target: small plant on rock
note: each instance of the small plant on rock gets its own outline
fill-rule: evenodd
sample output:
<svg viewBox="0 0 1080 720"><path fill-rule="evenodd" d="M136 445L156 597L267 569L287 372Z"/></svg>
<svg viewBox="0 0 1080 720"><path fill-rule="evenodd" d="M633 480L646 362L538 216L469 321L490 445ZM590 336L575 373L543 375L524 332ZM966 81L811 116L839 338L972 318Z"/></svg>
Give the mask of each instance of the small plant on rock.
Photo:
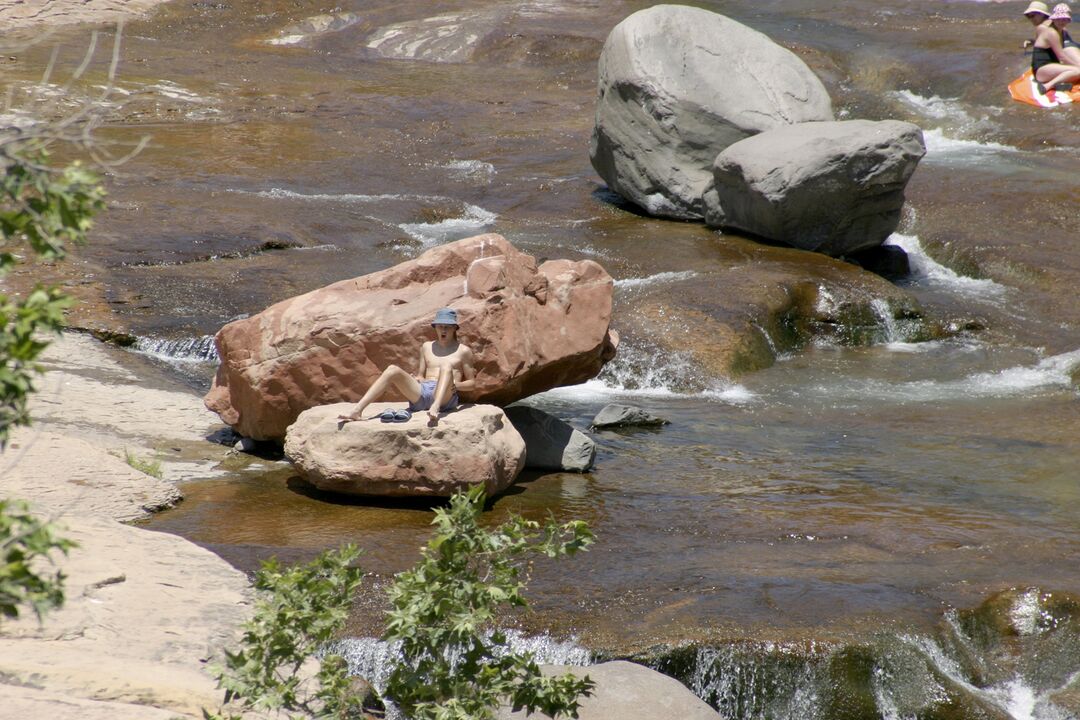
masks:
<svg viewBox="0 0 1080 720"><path fill-rule="evenodd" d="M310 660L344 628L353 594L361 582L361 569L352 566L361 551L349 544L338 551L326 551L309 564L283 568L275 558L264 562L254 581L259 595L252 618L245 624L241 648L238 652L225 651L225 662L212 669L225 692L225 699L236 711L227 710L220 714L202 711L206 720L239 720L247 710L283 713L288 718L322 718L344 720L364 717L360 698L353 692L344 659L336 655L323 655L317 671L311 672Z"/></svg>
<svg viewBox="0 0 1080 720"><path fill-rule="evenodd" d="M163 473L161 461L157 459L147 459L141 458L125 448L124 455L124 460L129 466L138 471L160 480L163 476Z"/></svg>
<svg viewBox="0 0 1080 720"><path fill-rule="evenodd" d="M398 575L388 592L392 604L384 640L400 643L403 660L392 673L384 694L412 720L488 720L502 701L531 712L539 710L551 716L577 717L578 699L593 687L592 680L568 674L545 678L530 655L507 651L505 633L489 628L498 607L528 607L523 594L527 580L526 561L529 556L563 557L587 548L594 538L584 522L574 521L560 526L550 521L546 526L515 516L495 529L486 530L477 525L485 500L482 487L451 497L449 508L436 510L435 535L422 550L422 557L415 567Z"/></svg>

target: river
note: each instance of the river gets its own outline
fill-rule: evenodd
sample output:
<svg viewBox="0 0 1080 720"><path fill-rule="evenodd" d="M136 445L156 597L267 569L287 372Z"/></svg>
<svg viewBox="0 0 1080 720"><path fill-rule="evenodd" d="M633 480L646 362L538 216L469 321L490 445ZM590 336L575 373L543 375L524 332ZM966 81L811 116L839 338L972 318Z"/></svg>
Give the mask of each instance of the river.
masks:
<svg viewBox="0 0 1080 720"><path fill-rule="evenodd" d="M65 271L84 300L75 323L132 334L139 355L205 390L215 361L208 338L225 322L330 282L384 268L448 240L494 230L537 257L592 258L617 278L614 325L626 338L618 358L594 381L529 400L583 428L608 401L632 402L672 421L661 429L594 433L601 448L593 474L531 474L492 506L488 523L512 513L586 519L599 539L590 553L537 569L529 590L536 612L507 622L559 649L554 658L636 657L674 674L731 718L1069 718L1080 714L1080 611L1069 593L1080 593L1080 301L1080 108L1041 111L1010 101L1005 86L1027 63L1019 44L1031 33L1017 2L767 0L694 2L742 21L797 52L825 81L840 117L905 118L924 127L929 151L912 180L901 230L889 240L909 251L914 271L893 289L917 302L926 321L954 329L929 340L891 315L886 304L853 344L822 332L791 346L774 337L770 365L732 379L718 376L697 355L657 343L648 318L665 311L699 337L717 317L752 315L738 303L746 290L814 283L824 304L839 271L818 258L688 224L643 218L608 193L588 162L598 52L611 26L649 2L582 0L298 3L171 2L125 29L114 104L99 135L122 145L149 136L149 146L108 178L109 209ZM252 459L185 486L186 502L148 524L202 543L245 570L272 554L295 560L346 541L360 544L371 579L350 624L357 638L378 633L379 587L412 562L428 531L430 507L321 498L273 459ZM38 78L54 45L61 47L57 67L74 67L87 40L78 27L14 55L4 68L16 88ZM103 83L107 59L100 53L70 97Z"/></svg>

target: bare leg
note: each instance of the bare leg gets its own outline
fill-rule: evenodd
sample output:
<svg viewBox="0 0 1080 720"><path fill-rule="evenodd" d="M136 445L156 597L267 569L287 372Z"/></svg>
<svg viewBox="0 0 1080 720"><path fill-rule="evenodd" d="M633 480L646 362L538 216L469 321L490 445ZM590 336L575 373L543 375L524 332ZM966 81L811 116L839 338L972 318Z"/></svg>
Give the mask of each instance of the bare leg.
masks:
<svg viewBox="0 0 1080 720"><path fill-rule="evenodd" d="M339 415L339 419L344 421L359 420L367 406L382 396L391 385L400 392L411 402L415 402L420 399L421 387L414 377L396 365L390 365L381 374L362 397L353 411L347 415Z"/></svg>
<svg viewBox="0 0 1080 720"><path fill-rule="evenodd" d="M440 410L449 400L451 396L453 388L453 370L443 366L440 370L435 390L433 396L433 400L432 405L428 412L430 422L437 424Z"/></svg>
<svg viewBox="0 0 1080 720"><path fill-rule="evenodd" d="M1077 82L1080 78L1080 68L1068 65L1064 65L1059 63L1052 63L1042 66L1036 75L1036 80L1048 90L1053 89L1058 83L1065 82Z"/></svg>

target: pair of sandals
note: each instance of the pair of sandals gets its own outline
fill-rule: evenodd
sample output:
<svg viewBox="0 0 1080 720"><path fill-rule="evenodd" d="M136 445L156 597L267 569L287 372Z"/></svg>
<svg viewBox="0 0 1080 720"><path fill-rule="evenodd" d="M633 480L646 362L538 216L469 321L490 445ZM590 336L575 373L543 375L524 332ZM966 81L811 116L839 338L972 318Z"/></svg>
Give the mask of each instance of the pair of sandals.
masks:
<svg viewBox="0 0 1080 720"><path fill-rule="evenodd" d="M393 410L395 409L385 409L379 416L381 422L386 423L396 422L397 423L406 422L410 420L412 416L412 412L407 409Z"/></svg>

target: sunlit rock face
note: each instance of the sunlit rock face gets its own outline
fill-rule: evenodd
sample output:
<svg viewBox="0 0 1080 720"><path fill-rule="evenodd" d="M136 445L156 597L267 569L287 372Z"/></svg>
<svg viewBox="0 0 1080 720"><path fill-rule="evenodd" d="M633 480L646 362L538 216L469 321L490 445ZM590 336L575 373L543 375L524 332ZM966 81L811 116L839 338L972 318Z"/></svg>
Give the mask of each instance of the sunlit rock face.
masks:
<svg viewBox="0 0 1080 720"><path fill-rule="evenodd" d="M469 345L475 355L476 387L465 399L500 406L552 388L579 383L595 377L615 352L618 336L608 330L612 311L613 278L595 261L551 260L540 264L499 235L489 234L449 243L387 270L340 282L276 304L254 316L227 324L216 336L221 363L205 404L243 436L261 440L283 440L286 429L304 410L322 404L358 400L384 369L393 363L415 373L422 341L432 338L431 322L438 308L451 307L458 311L460 340Z"/></svg>
<svg viewBox="0 0 1080 720"><path fill-rule="evenodd" d="M764 35L715 12L679 5L660 5L633 14L610 31L599 61L598 101L590 152L593 167L615 192L654 215L683 219L699 219L703 216L702 196L711 179L713 161L724 148L756 133L794 123L833 120L831 101L822 83L799 58Z"/></svg>
<svg viewBox="0 0 1080 720"><path fill-rule="evenodd" d="M890 120L884 121L855 120L834 122L804 123L767 131L733 144L718 155L713 166L713 185L705 194L706 223L716 227L729 227L807 250L838 256L879 247L898 227L905 198L904 189L926 151L921 130L911 123Z"/></svg>

